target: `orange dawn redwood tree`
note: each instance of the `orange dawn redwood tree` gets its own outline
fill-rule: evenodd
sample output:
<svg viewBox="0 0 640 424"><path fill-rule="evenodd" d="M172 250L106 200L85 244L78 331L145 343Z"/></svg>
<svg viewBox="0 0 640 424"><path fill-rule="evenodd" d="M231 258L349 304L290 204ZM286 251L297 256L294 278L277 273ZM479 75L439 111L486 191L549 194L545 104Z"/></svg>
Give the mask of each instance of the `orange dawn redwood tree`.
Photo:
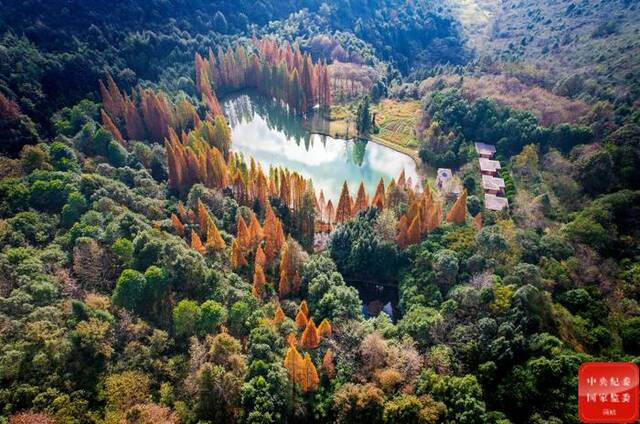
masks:
<svg viewBox="0 0 640 424"><path fill-rule="evenodd" d="M185 220L187 217L187 212L182 201L179 201L177 205L177 209L179 216L182 220Z"/></svg>
<svg viewBox="0 0 640 424"><path fill-rule="evenodd" d="M327 216L326 220L328 224L333 224L335 219L335 211L333 203L331 199L327 202L326 209L326 216Z"/></svg>
<svg viewBox="0 0 640 424"><path fill-rule="evenodd" d="M270 205L267 209L265 219L263 231L264 235L265 245L264 254L265 252L267 264L271 264L276 259L282 247L284 240L284 236L281 225L278 218L275 215Z"/></svg>
<svg viewBox="0 0 640 424"><path fill-rule="evenodd" d="M327 318L323 319L318 327L318 333L320 337L331 337L332 333L332 328L330 323Z"/></svg>
<svg viewBox="0 0 640 424"><path fill-rule="evenodd" d="M226 245L219 231L212 218L209 216L207 223L207 239L206 246L211 248L215 250L220 250L224 249Z"/></svg>
<svg viewBox="0 0 640 424"><path fill-rule="evenodd" d="M309 310L308 305L306 300L302 300L302 301L299 306L299 311L302 311L308 318L309 314Z"/></svg>
<svg viewBox="0 0 640 424"><path fill-rule="evenodd" d="M315 390L319 384L319 377L316 368L311 359L309 353L306 353L304 359L303 376L300 382L301 389L305 392L307 392Z"/></svg>
<svg viewBox="0 0 640 424"><path fill-rule="evenodd" d="M257 218L255 213L252 213L249 228L249 240L252 251L259 245L263 238L263 230Z"/></svg>
<svg viewBox="0 0 640 424"><path fill-rule="evenodd" d="M377 186L375 195L371 203L372 206L377 208L381 210L384 208L385 200L385 187L383 178L381 178Z"/></svg>
<svg viewBox="0 0 640 424"><path fill-rule="evenodd" d="M183 238L184 235L184 230L185 230L184 226L178 217L173 213L171 215L171 222L176 232L176 234Z"/></svg>
<svg viewBox="0 0 640 424"><path fill-rule="evenodd" d="M242 215L238 214L237 229L236 238L238 241L239 246L243 253L251 250L251 244L249 231L243 218Z"/></svg>
<svg viewBox="0 0 640 424"><path fill-rule="evenodd" d="M302 330L306 328L308 320L306 315L300 310L299 310L296 316L295 321L296 324L299 329Z"/></svg>
<svg viewBox="0 0 640 424"><path fill-rule="evenodd" d="M261 246L258 246L255 253L255 264L259 265L264 268L266 266L267 262L266 257L264 251Z"/></svg>
<svg viewBox="0 0 640 424"><path fill-rule="evenodd" d="M309 319L301 337L301 345L306 349L314 349L318 347L320 343L320 337L316 326L312 319Z"/></svg>
<svg viewBox="0 0 640 424"><path fill-rule="evenodd" d="M206 207L200 199L198 199L196 205L196 213L199 229L200 227L201 234L205 235L207 230L207 222L209 218L209 213Z"/></svg>
<svg viewBox="0 0 640 424"><path fill-rule="evenodd" d="M220 108L212 87L226 92L246 88L254 88L263 95L276 98L288 104L291 109L303 113L316 104L326 109L331 103L331 83L327 65L319 62L314 62L308 53L302 54L298 46L293 46L287 42L281 43L269 38L258 39L253 37L253 46L236 45L224 49L220 47L216 53L210 50L207 58L199 54L195 54L196 87L214 115L220 114Z"/></svg>
<svg viewBox="0 0 640 424"><path fill-rule="evenodd" d="M456 201L452 207L449 211L446 218L448 223L460 224L464 223L466 217L467 203L467 193L466 188L458 197Z"/></svg>
<svg viewBox="0 0 640 424"><path fill-rule="evenodd" d="M286 272L280 272L280 275L278 287L278 292L279 296L281 299L285 297L289 294L291 290L289 282L287 277Z"/></svg>
<svg viewBox="0 0 640 424"><path fill-rule="evenodd" d="M421 229L422 227L420 214L416 214L411 224L407 229L406 240L407 245L417 244L421 239L422 235Z"/></svg>
<svg viewBox="0 0 640 424"><path fill-rule="evenodd" d="M353 213L354 215L358 212L368 207L368 201L367 196L365 190L363 181L361 181L358 190L356 197L355 203L353 206Z"/></svg>
<svg viewBox="0 0 640 424"><path fill-rule="evenodd" d="M286 352L284 360L284 366L287 370L291 381L295 384L300 382L304 376L305 370L305 362L303 358L300 354L295 346L290 344Z"/></svg>
<svg viewBox="0 0 640 424"><path fill-rule="evenodd" d="M238 243L237 239L233 239L231 247L231 267L235 270L241 267L249 265L246 260Z"/></svg>
<svg viewBox="0 0 640 424"><path fill-rule="evenodd" d="M279 324L283 322L285 318L285 316L284 312L281 307L282 306L278 306L274 315L273 322L275 324Z"/></svg>
<svg viewBox="0 0 640 424"><path fill-rule="evenodd" d="M202 243L200 238L196 232L192 230L191 233L191 247L198 252L204 255L206 253L206 249Z"/></svg>
<svg viewBox="0 0 640 424"><path fill-rule="evenodd" d="M280 261L279 270L280 277L279 286L280 296L282 297L287 295L291 290L291 283L290 285L291 278L289 264L290 259L288 243L284 243L282 250Z"/></svg>
<svg viewBox="0 0 640 424"><path fill-rule="evenodd" d="M336 222L343 222L347 220L351 217L352 209L351 198L346 180L343 184L341 193L340 197L336 211Z"/></svg>
<svg viewBox="0 0 640 424"><path fill-rule="evenodd" d="M102 109L101 116L103 127L110 133L111 133L115 140L119 142L121 145L125 145L124 139L120 131L106 112Z"/></svg>
<svg viewBox="0 0 640 424"><path fill-rule="evenodd" d="M259 264L256 264L254 268L253 280L252 293L257 299L262 299L264 292L264 288L266 284L266 278L264 272L262 268Z"/></svg>
<svg viewBox="0 0 640 424"><path fill-rule="evenodd" d="M289 346L297 346L298 343L297 338L295 333L291 332L292 333L289 333L286 339L288 347Z"/></svg>

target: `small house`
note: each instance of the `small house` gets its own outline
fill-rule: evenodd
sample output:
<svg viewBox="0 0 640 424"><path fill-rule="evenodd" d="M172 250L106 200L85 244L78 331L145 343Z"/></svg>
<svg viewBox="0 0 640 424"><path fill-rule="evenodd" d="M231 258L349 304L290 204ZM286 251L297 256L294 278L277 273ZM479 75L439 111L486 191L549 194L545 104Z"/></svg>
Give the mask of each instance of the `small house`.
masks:
<svg viewBox="0 0 640 424"><path fill-rule="evenodd" d="M505 183L503 179L489 175L482 175L482 185L484 190L486 194L491 194L495 195L503 191L505 187Z"/></svg>
<svg viewBox="0 0 640 424"><path fill-rule="evenodd" d="M481 175L497 176L499 169L502 169L499 161L489 159L482 157L479 160Z"/></svg>
<svg viewBox="0 0 640 424"><path fill-rule="evenodd" d="M481 158L491 159L495 153L496 149L494 145L487 144L479 142L475 142L475 147L476 151L480 157Z"/></svg>
<svg viewBox="0 0 640 424"><path fill-rule="evenodd" d="M455 195L459 194L462 190L460 184L457 183L454 177L451 169L444 168L437 169L436 183L436 187L438 191L446 195L450 194Z"/></svg>
<svg viewBox="0 0 640 424"><path fill-rule="evenodd" d="M495 211L499 211L503 209L508 206L508 199L504 197L497 196L492 194L485 194L485 198L484 200L486 209Z"/></svg>

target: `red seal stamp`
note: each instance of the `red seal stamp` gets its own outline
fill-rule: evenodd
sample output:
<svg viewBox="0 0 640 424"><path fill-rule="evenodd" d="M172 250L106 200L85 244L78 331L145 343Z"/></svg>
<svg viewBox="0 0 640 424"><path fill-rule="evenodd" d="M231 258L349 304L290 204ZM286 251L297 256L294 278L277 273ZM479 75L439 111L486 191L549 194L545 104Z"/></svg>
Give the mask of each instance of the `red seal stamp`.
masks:
<svg viewBox="0 0 640 424"><path fill-rule="evenodd" d="M636 364L624 362L588 362L580 366L578 376L578 410L580 421L587 423L636 423L639 418L639 369Z"/></svg>

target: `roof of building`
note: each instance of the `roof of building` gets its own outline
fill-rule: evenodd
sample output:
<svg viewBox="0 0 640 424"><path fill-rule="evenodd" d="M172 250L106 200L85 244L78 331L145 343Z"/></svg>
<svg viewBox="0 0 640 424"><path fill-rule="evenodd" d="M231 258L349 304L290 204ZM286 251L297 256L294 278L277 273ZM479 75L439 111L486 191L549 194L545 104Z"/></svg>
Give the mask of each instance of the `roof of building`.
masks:
<svg viewBox="0 0 640 424"><path fill-rule="evenodd" d="M446 180L450 179L453 175L453 173L451 169L447 168L438 168L437 171L437 179Z"/></svg>
<svg viewBox="0 0 640 424"><path fill-rule="evenodd" d="M479 155L492 156L496 151L496 149L494 145L486 144L487 143L476 142L475 145L476 150Z"/></svg>
<svg viewBox="0 0 640 424"><path fill-rule="evenodd" d="M438 168L437 171L436 186L439 191L447 193L458 194L463 190L460 185L453 177L453 173L451 169L445 168Z"/></svg>
<svg viewBox="0 0 640 424"><path fill-rule="evenodd" d="M489 159L480 157L482 158L479 158L479 162L481 171L486 172L495 172L499 169L501 169L501 166L499 161Z"/></svg>
<svg viewBox="0 0 640 424"><path fill-rule="evenodd" d="M490 194L485 194L484 199L485 197L485 208L490 210L501 211L504 207L508 207L508 200L507 198L494 195Z"/></svg>
<svg viewBox="0 0 640 424"><path fill-rule="evenodd" d="M505 188L505 183L503 179L501 178L495 177L488 175L482 175L482 184L484 189L487 190L499 190L503 188Z"/></svg>

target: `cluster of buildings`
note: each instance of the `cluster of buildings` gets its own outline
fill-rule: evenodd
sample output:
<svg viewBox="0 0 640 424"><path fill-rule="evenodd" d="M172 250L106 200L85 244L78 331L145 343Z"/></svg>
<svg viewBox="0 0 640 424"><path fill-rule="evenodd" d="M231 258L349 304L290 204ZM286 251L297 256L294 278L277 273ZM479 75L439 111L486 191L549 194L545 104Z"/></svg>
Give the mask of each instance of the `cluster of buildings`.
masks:
<svg viewBox="0 0 640 424"><path fill-rule="evenodd" d="M493 159L496 149L494 145L476 142L475 148L479 156L479 162L481 174L482 186L484 192L485 204L485 208L490 210L499 211L508 206L508 200L505 196L505 180L499 177L499 172L501 165L499 161ZM443 194L452 198L456 198L458 194L463 190L458 180L454 178L452 170L448 168L438 168L436 178L436 188Z"/></svg>
<svg viewBox="0 0 640 424"><path fill-rule="evenodd" d="M496 151L495 146L488 144L476 142L475 149L479 156L479 162L482 181L482 185L485 195L485 208L490 210L499 211L508 206L508 199L504 196L505 186L504 180L498 176L501 168L500 162L492 159Z"/></svg>

